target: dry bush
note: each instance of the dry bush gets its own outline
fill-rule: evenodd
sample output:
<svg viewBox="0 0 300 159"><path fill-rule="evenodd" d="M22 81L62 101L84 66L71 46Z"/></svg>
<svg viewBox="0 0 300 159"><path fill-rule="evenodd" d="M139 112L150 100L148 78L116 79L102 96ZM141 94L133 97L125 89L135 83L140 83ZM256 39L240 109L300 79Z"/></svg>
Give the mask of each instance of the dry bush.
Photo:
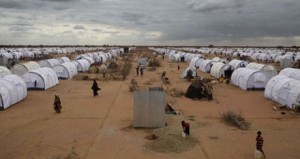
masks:
<svg viewBox="0 0 300 159"><path fill-rule="evenodd" d="M138 84L136 80L134 79L132 79L130 84L129 87L130 92L137 91L138 89Z"/></svg>
<svg viewBox="0 0 300 159"><path fill-rule="evenodd" d="M150 60L149 59L148 66L151 67L160 67L161 65L160 61L155 58L154 58Z"/></svg>
<svg viewBox="0 0 300 159"><path fill-rule="evenodd" d="M236 113L232 111L228 111L228 112L222 114L222 118L224 122L225 121L228 124L233 125L237 127L242 130L246 130L250 128L251 123L247 122L241 115L242 114L236 114Z"/></svg>
<svg viewBox="0 0 300 159"><path fill-rule="evenodd" d="M131 62L125 62L123 65L122 70L121 68L121 73L123 80L125 80L129 73L132 66Z"/></svg>

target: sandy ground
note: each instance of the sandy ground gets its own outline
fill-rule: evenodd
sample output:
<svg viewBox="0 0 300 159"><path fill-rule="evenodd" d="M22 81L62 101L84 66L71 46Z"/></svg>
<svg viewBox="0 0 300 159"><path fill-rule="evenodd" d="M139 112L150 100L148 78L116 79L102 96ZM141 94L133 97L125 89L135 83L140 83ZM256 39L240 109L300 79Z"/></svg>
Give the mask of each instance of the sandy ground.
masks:
<svg viewBox="0 0 300 159"><path fill-rule="evenodd" d="M134 68L126 81L98 81L98 85L101 87L100 96L93 98L91 89L92 81L78 81L74 80L62 81L57 86L45 91L29 91L26 99L12 106L8 109L0 112L0 159L44 159L59 155L66 156L74 146L76 152L81 159L97 159L101 158L110 159L129 158L133 159L138 158L153 159L157 158L172 159L180 158L195 159L250 159L254 158L256 130L261 130L265 141L264 148L267 158L274 159L300 159L299 147L300 143L300 118L292 112L283 110L286 114L282 116L281 111L273 111L272 107L278 104L264 98L263 91L245 91L232 85L220 84L214 85L214 101L198 100L193 100L183 97L173 97L169 95L167 99L183 115L166 115L167 126L159 129L133 129L131 125L133 120L133 96L128 87L131 79L136 78L140 86L150 81L151 85L143 86L161 86L160 75L165 70L171 83L167 89L174 88L185 91L190 83L178 77L188 63L170 63L165 59L162 66L155 71L144 70L144 77L136 77ZM221 114L229 110L241 113L251 124L250 129L243 131L227 125L220 120ZM61 97L63 109L61 114L55 114L52 106L55 92ZM181 138L181 119L189 122L191 126L191 136L187 138ZM157 139L153 141L144 138L153 133L162 135ZM158 152L149 148L149 145L156 146L156 150L164 152ZM211 75L199 72L201 76L209 77ZM181 146L187 146L183 151L178 151ZM177 64L181 65L181 71L177 70ZM168 152L169 147L175 152ZM189 145L191 140L194 144Z"/></svg>

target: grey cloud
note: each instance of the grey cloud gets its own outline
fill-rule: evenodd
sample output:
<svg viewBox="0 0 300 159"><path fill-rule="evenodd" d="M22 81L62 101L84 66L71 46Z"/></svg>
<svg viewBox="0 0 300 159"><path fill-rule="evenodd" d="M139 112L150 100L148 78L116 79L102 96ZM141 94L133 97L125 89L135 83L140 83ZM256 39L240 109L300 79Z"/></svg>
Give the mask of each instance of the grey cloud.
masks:
<svg viewBox="0 0 300 159"><path fill-rule="evenodd" d="M72 2L77 2L81 0L41 0L43 1L56 2L62 3L69 2L67 3Z"/></svg>
<svg viewBox="0 0 300 159"><path fill-rule="evenodd" d="M97 29L92 29L92 31L97 32L102 32L104 30L100 29L99 29L95 28Z"/></svg>
<svg viewBox="0 0 300 159"><path fill-rule="evenodd" d="M73 29L78 30L84 30L85 29L84 26L79 25L75 25L73 28Z"/></svg>
<svg viewBox="0 0 300 159"><path fill-rule="evenodd" d="M144 17L145 19L146 15L138 13L127 12L123 12L121 17L125 20L130 22L134 22L141 21Z"/></svg>
<svg viewBox="0 0 300 159"><path fill-rule="evenodd" d="M23 9L27 8L26 4L24 3L13 0L1 0L0 3L0 8L13 9Z"/></svg>
<svg viewBox="0 0 300 159"><path fill-rule="evenodd" d="M223 10L235 8L240 8L245 6L246 2L245 0L200 0L202 1L194 0L188 0L186 4L187 7L195 11L204 12L210 12L219 10Z"/></svg>
<svg viewBox="0 0 300 159"><path fill-rule="evenodd" d="M18 26L14 26L14 27L9 28L9 31L18 32L29 32L29 31L37 29L37 28L31 26L27 27Z"/></svg>

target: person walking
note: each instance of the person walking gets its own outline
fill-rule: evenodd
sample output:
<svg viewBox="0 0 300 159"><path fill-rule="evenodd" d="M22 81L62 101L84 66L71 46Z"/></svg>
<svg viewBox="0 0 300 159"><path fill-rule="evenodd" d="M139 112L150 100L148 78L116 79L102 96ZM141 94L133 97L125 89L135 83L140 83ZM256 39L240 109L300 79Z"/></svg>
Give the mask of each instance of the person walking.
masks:
<svg viewBox="0 0 300 159"><path fill-rule="evenodd" d="M60 98L57 93L53 94L55 95L54 102L54 109L56 113L61 113L61 109L62 109Z"/></svg>
<svg viewBox="0 0 300 159"><path fill-rule="evenodd" d="M98 91L102 89L100 88L99 88L97 83L95 79L93 82L93 84L91 88L93 91L94 98L96 96L98 96Z"/></svg>
<svg viewBox="0 0 300 159"><path fill-rule="evenodd" d="M140 67L140 73L142 77L143 75L144 66L142 64Z"/></svg>
<svg viewBox="0 0 300 159"><path fill-rule="evenodd" d="M136 68L136 73L138 77L139 75L139 70L140 72L139 68L140 70L140 66L139 64Z"/></svg>
<svg viewBox="0 0 300 159"><path fill-rule="evenodd" d="M261 137L262 132L260 131L257 132L256 143L256 149L261 152L264 158L266 157L264 152L262 148L263 146L264 140L262 136Z"/></svg>

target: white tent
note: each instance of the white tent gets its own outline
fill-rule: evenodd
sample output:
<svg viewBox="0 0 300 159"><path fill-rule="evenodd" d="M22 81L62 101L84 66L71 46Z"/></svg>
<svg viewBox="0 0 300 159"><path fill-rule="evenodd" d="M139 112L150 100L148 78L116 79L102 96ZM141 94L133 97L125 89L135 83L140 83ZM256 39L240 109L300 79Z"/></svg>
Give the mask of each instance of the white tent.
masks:
<svg viewBox="0 0 300 159"><path fill-rule="evenodd" d="M96 61L91 57L85 56L81 59L86 59L90 64L90 65L94 63Z"/></svg>
<svg viewBox="0 0 300 159"><path fill-rule="evenodd" d="M20 76L32 70L40 68L40 66L37 62L33 61L32 61L25 63L21 63L17 64L12 67L11 72L14 74L20 75Z"/></svg>
<svg viewBox="0 0 300 159"><path fill-rule="evenodd" d="M77 75L77 68L75 64L71 62L65 62L60 65L54 66L53 69L56 73L58 78L61 79L70 79L76 75Z"/></svg>
<svg viewBox="0 0 300 159"><path fill-rule="evenodd" d="M191 59L189 67L193 69L199 68L201 63L205 60L197 56Z"/></svg>
<svg viewBox="0 0 300 159"><path fill-rule="evenodd" d="M1 79L0 80L0 110L3 110L16 103L20 101L26 97L27 95L27 88L25 83L23 79L16 75L8 75Z"/></svg>
<svg viewBox="0 0 300 159"><path fill-rule="evenodd" d="M15 51L10 54L14 55L12 56L18 59L19 59L24 55L20 52L17 52Z"/></svg>
<svg viewBox="0 0 300 159"><path fill-rule="evenodd" d="M29 58L34 58L34 53L30 51L22 51L22 57Z"/></svg>
<svg viewBox="0 0 300 159"><path fill-rule="evenodd" d="M84 72L88 71L91 64L85 59L79 59L81 60L72 61L72 64L73 62L76 66L78 71L80 72Z"/></svg>
<svg viewBox="0 0 300 159"><path fill-rule="evenodd" d="M5 57L7 59L12 59L13 57L13 55L9 53L5 52L1 53L0 54L1 57Z"/></svg>
<svg viewBox="0 0 300 159"><path fill-rule="evenodd" d="M220 62L221 60L221 58L217 57L215 57L211 60L214 62Z"/></svg>
<svg viewBox="0 0 300 159"><path fill-rule="evenodd" d="M182 78L186 78L187 74L187 71L190 70L192 71L192 76L194 77L198 76L197 75L196 69L194 69L189 67L185 69L182 73L180 77Z"/></svg>
<svg viewBox="0 0 300 159"><path fill-rule="evenodd" d="M279 74L280 75L282 75L293 79L300 80L300 69L292 68L286 68L282 70L281 70Z"/></svg>
<svg viewBox="0 0 300 159"><path fill-rule="evenodd" d="M268 79L270 79L278 74L277 70L276 69L276 68L271 65L260 64L253 62L251 63L249 63L246 67L246 68L254 70L257 70L262 72L266 74Z"/></svg>
<svg viewBox="0 0 300 159"><path fill-rule="evenodd" d="M55 66L60 65L60 60L56 59L49 59L47 60L43 60L38 62L41 68L42 67L46 67L53 68Z"/></svg>
<svg viewBox="0 0 300 159"><path fill-rule="evenodd" d="M199 68L202 72L206 72L206 73L210 72L212 65L213 65L211 60L207 60L203 61L200 65Z"/></svg>
<svg viewBox="0 0 300 159"><path fill-rule="evenodd" d="M234 59L232 60L227 64L231 66L232 66L234 70L238 68L246 67L245 66L249 63L246 61Z"/></svg>
<svg viewBox="0 0 300 159"><path fill-rule="evenodd" d="M264 94L265 97L275 101L282 105L286 105L291 108L292 108L292 105L296 103L300 103L300 81L298 80L292 79L288 77L280 75L278 75L269 80L269 81L266 86L266 88Z"/></svg>
<svg viewBox="0 0 300 159"><path fill-rule="evenodd" d="M70 59L67 57L60 57L62 58L58 58L58 59L60 63L61 64L66 62L70 62Z"/></svg>
<svg viewBox="0 0 300 159"><path fill-rule="evenodd" d="M86 60L91 64L93 64L95 61L93 58L94 55L92 54L82 54L75 57L76 62L78 60L84 59Z"/></svg>
<svg viewBox="0 0 300 159"><path fill-rule="evenodd" d="M221 76L225 77L224 70L225 72L226 66L225 64L221 62L218 62L214 64L213 65L211 68L210 73L213 77L218 78L222 77Z"/></svg>
<svg viewBox="0 0 300 159"><path fill-rule="evenodd" d="M144 66L145 68L147 65L147 58L139 58L138 60L137 58L137 63Z"/></svg>
<svg viewBox="0 0 300 159"><path fill-rule="evenodd" d="M11 71L7 68L3 66L0 66L0 79L7 75L11 74Z"/></svg>
<svg viewBox="0 0 300 159"><path fill-rule="evenodd" d="M46 67L41 68L37 69L28 72L26 73L22 76L26 83L28 89L38 89L45 90L50 88L54 86L59 83L57 76L54 70L50 68Z"/></svg>
<svg viewBox="0 0 300 159"><path fill-rule="evenodd" d="M244 90L255 89L264 89L267 83L267 76L263 73L259 71L245 68L238 68L238 69L234 71L231 77L231 83L234 85L238 86Z"/></svg>

